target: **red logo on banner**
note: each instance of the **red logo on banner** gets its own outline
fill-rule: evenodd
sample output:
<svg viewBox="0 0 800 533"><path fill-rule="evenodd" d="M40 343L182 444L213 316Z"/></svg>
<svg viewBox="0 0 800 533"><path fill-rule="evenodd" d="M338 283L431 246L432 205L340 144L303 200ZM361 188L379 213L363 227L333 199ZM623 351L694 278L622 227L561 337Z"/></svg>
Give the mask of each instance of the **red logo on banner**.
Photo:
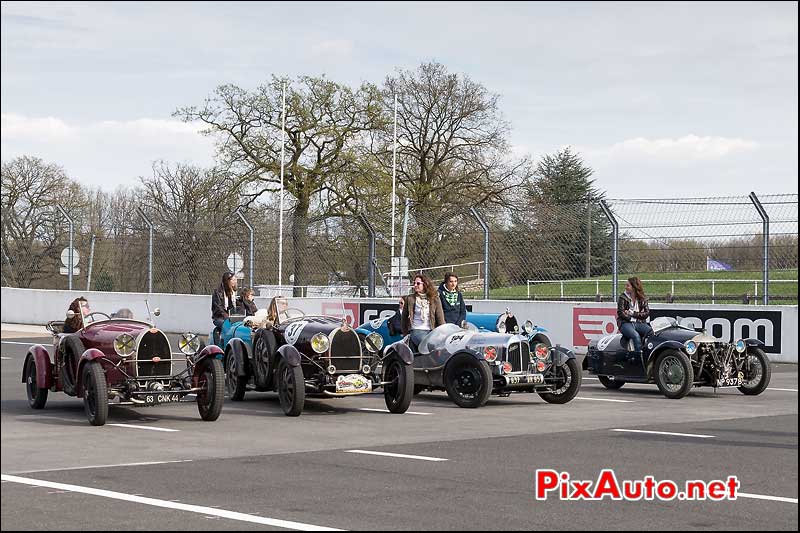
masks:
<svg viewBox="0 0 800 533"><path fill-rule="evenodd" d="M359 303L353 303L326 302L322 302L322 314L328 316L332 316L340 318L345 318L350 326L357 326L357 320L359 317Z"/></svg>
<svg viewBox="0 0 800 533"><path fill-rule="evenodd" d="M601 308L575 307L573 310L573 346L587 346L591 340L598 340L603 337L617 332L616 321L616 308Z"/></svg>

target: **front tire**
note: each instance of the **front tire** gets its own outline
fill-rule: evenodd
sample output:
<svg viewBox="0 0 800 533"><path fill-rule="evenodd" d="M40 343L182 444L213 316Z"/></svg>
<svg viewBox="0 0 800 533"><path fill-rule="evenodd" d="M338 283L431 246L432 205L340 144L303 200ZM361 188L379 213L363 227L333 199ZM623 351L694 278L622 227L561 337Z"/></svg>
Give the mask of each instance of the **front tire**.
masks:
<svg viewBox="0 0 800 533"><path fill-rule="evenodd" d="M46 403L48 395L48 388L39 388L37 381L37 371L36 362L34 357L30 357L26 379L26 388L28 400L30 407L34 409L43 409Z"/></svg>
<svg viewBox="0 0 800 533"><path fill-rule="evenodd" d="M755 348L748 351L746 356L750 364L750 371L745 373L742 386L738 387L739 391L746 395L757 395L763 392L767 387L771 379L771 368L767 357L764 351L758 348Z"/></svg>
<svg viewBox="0 0 800 533"><path fill-rule="evenodd" d="M225 373L225 389L229 398L233 401L242 401L245 394L247 382L247 376L239 376L238 361L233 352L230 352L226 358Z"/></svg>
<svg viewBox="0 0 800 533"><path fill-rule="evenodd" d="M576 360L571 358L567 360L566 364L555 368L557 380L554 387L556 390L552 392L543 392L539 393L540 397L550 404L564 404L569 402L576 396L581 385L582 377L581 371Z"/></svg>
<svg viewBox="0 0 800 533"><path fill-rule="evenodd" d="M271 390L270 378L270 361L274 361L274 356L276 349L276 340L274 334L270 331L265 329L257 331L253 345L253 369L255 384L257 390Z"/></svg>
<svg viewBox="0 0 800 533"><path fill-rule="evenodd" d="M600 375L598 378L601 384L606 388L610 390L617 390L621 388L625 385L625 381L620 379L612 379L607 376Z"/></svg>
<svg viewBox="0 0 800 533"><path fill-rule="evenodd" d="M413 370L412 366L405 364L398 356L391 356L385 367L384 374L384 381L391 381L392 383L384 386L384 395L386 406L391 413L401 414L406 412L410 405L413 396L415 392Z"/></svg>
<svg viewBox="0 0 800 533"><path fill-rule="evenodd" d="M225 375L222 363L219 359L213 358L204 361L199 369L200 375L198 382L198 387L202 389L197 395L197 400L198 410L202 420L207 421L216 421L220 415L223 406L225 390L224 385L225 379Z"/></svg>
<svg viewBox="0 0 800 533"><path fill-rule="evenodd" d="M278 365L277 386L280 403L285 415L295 417L300 415L304 407L305 393L305 379L301 366L292 366L287 363L285 359L281 358Z"/></svg>
<svg viewBox="0 0 800 533"><path fill-rule="evenodd" d="M693 368L687 355L679 350L669 349L659 355L656 361L654 369L654 379L659 389L667 398L674 399L678 399L687 395L693 386L694 376Z"/></svg>
<svg viewBox="0 0 800 533"><path fill-rule="evenodd" d="M491 371L486 361L479 360L469 354L459 354L452 358L446 368L444 378L446 391L451 400L459 406L466 408L475 408L483 406L487 402L492 391L493 383Z"/></svg>
<svg viewBox="0 0 800 533"><path fill-rule="evenodd" d="M86 366L83 375L84 401L84 405L87 418L90 424L96 426L101 426L105 424L108 414L108 393L105 373L99 361L89 361Z"/></svg>

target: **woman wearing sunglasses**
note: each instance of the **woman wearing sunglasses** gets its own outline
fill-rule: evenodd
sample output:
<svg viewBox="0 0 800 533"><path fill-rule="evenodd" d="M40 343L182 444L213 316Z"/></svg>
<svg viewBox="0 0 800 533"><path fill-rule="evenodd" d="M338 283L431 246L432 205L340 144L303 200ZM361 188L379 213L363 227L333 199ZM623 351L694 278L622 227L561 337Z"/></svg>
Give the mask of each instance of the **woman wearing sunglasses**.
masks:
<svg viewBox="0 0 800 533"><path fill-rule="evenodd" d="M420 274L415 276L411 293L403 298L401 325L403 335L410 335L410 346L414 352L422 338L433 329L445 323L443 309L437 291L432 282L427 276Z"/></svg>

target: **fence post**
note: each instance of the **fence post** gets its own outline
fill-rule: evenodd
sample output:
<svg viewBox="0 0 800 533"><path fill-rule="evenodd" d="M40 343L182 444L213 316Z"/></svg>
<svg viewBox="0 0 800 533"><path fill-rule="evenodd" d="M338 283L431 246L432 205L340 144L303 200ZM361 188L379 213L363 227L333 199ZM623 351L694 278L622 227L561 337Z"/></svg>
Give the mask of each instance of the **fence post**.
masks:
<svg viewBox="0 0 800 533"><path fill-rule="evenodd" d="M618 236L619 226L605 200L601 198L600 204L603 211L612 226L612 284L613 284L611 297L613 298L616 294L618 289Z"/></svg>
<svg viewBox="0 0 800 533"><path fill-rule="evenodd" d="M152 293L153 271L152 265L153 255L153 225L146 216L144 212L140 207L136 207L137 211L149 228L149 236L148 259L148 293Z"/></svg>
<svg viewBox="0 0 800 533"><path fill-rule="evenodd" d="M489 300L489 282L490 278L489 273L490 273L489 256L489 227L480 216L474 207L470 207L470 211L481 226L484 232L484 299Z"/></svg>
<svg viewBox="0 0 800 533"><path fill-rule="evenodd" d="M250 223L247 220L241 210L241 208L237 208L237 214L249 230L250 236L250 242L249 240L250 248L249 273L249 283L251 288L255 287L254 286L254 229Z"/></svg>
<svg viewBox="0 0 800 533"><path fill-rule="evenodd" d="M91 240L89 260L88 264L87 283L87 291L90 291L93 263L94 251L95 247L96 235L92 235Z"/></svg>
<svg viewBox="0 0 800 533"><path fill-rule="evenodd" d="M764 305L769 305L769 291L768 287L769 281L769 217L756 195L755 192L751 192L749 197L762 219L763 227L763 283L764 287L763 294L763 301Z"/></svg>
<svg viewBox="0 0 800 533"><path fill-rule="evenodd" d="M376 248L376 234L372 225L363 213L359 213L358 215L369 235L369 242L368 253L369 257L368 278L368 297L373 298L375 297L375 286Z"/></svg>
<svg viewBox="0 0 800 533"><path fill-rule="evenodd" d="M73 274L74 266L73 247L74 225L73 221L66 211L61 206L57 204L56 207L68 221L69 233L68 271L68 287L70 291L73 289Z"/></svg>

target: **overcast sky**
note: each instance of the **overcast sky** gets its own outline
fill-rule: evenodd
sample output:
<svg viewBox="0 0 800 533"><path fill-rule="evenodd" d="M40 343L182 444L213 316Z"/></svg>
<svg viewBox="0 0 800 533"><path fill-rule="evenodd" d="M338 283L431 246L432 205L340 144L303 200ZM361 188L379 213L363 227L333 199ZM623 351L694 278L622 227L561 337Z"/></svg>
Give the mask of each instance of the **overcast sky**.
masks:
<svg viewBox="0 0 800 533"><path fill-rule="evenodd" d="M220 84L233 83L250 90L277 75L325 75L332 80L354 85L362 81L380 83L397 69L413 69L424 61L438 60L453 72L464 73L499 94L502 113L511 124L514 152L539 157L570 144L595 171L596 186L612 198L639 198L798 193L798 6L797 2L717 3L333 3L90 3L2 2L2 160L27 153L61 165L74 180L110 191L150 173L153 159L211 165L214 143L170 115L179 107L200 104Z"/></svg>

